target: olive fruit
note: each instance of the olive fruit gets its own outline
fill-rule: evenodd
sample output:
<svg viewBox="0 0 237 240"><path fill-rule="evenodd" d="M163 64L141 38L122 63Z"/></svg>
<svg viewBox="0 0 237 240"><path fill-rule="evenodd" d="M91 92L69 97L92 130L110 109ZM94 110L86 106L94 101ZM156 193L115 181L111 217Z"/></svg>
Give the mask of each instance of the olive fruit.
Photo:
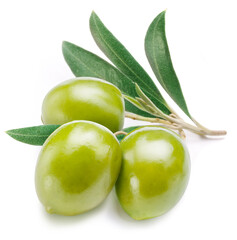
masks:
<svg viewBox="0 0 237 240"><path fill-rule="evenodd" d="M164 128L151 126L149 127L142 127L128 134L121 142L121 146L123 158L122 162L121 171L116 184L116 192L120 203L123 209L134 219L139 220L151 218L159 216L165 213L169 210L179 201L185 190L189 179L190 167L190 161L189 154L185 145L177 134Z"/></svg>
<svg viewBox="0 0 237 240"><path fill-rule="evenodd" d="M35 181L36 191L40 201L45 207L47 212L65 215L76 215L87 211L97 206L104 200L111 190L114 185L119 173L122 155L119 143L111 131L99 124L87 121L74 121L61 126L51 134L44 144L38 158L35 175Z"/></svg>
<svg viewBox="0 0 237 240"><path fill-rule="evenodd" d="M75 120L84 120L93 121L105 126L113 132L115 132L122 129L124 121L124 101L120 90L112 84L103 80L95 78L84 77L80 77L63 82L55 87L45 96L42 107L42 122L45 124L58 124L60 125Z"/></svg>

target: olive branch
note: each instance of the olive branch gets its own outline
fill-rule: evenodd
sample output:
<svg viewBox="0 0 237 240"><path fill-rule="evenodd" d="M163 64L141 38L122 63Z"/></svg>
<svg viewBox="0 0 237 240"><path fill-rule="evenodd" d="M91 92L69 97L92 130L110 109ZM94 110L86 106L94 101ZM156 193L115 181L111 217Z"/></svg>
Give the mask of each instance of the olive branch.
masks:
<svg viewBox="0 0 237 240"><path fill-rule="evenodd" d="M188 108L177 76L172 63L165 32L165 17L166 11L163 11L153 20L148 29L145 38L145 50L147 58L154 73L160 84L173 100L194 124L187 123L173 110L165 100L156 85L151 78L142 67L129 52L105 26L95 12L92 12L90 19L90 27L91 33L97 45L114 65L109 63L95 54L69 42L63 42L62 49L64 58L73 73L77 77L94 77L103 79L117 86L121 91L124 97L126 110L125 117L128 118L157 124L179 132L180 135L184 140L185 134L184 130L188 130L196 134L203 136L222 136L228 133L224 130L210 130L199 123L191 114ZM40 126L30 127L10 130L6 132L16 140L33 145L42 145L50 134L60 125L42 125ZM140 126L134 126L115 133L120 142L125 135Z"/></svg>

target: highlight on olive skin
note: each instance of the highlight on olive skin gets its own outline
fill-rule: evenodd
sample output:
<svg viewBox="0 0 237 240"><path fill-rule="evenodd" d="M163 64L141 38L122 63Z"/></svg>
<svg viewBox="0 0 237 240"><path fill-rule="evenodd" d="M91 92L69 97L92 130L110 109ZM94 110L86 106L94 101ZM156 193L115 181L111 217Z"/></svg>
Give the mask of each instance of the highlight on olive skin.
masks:
<svg viewBox="0 0 237 240"><path fill-rule="evenodd" d="M124 102L122 94L117 87L103 80L95 78L83 77L73 79L63 82L52 89L45 97L42 106L42 120L44 124L58 124L60 125L75 120L84 120L93 121L105 126L113 132L119 131L123 128L124 120Z"/></svg>
<svg viewBox="0 0 237 240"><path fill-rule="evenodd" d="M91 210L100 204L107 196L113 187L118 176L121 163L121 149L118 141L111 131L99 124L87 121L74 121L63 125L53 132L44 144L38 158L35 174L35 183L37 194L42 204L44 205L47 212L63 215L76 215Z"/></svg>
<svg viewBox="0 0 237 240"><path fill-rule="evenodd" d="M185 190L189 179L190 169L190 161L188 151L184 143L179 136L167 129L158 127L141 127L128 134L121 142L121 145L123 157L121 171L116 186L116 190L119 201L124 210L133 218L137 220L141 220L156 217L162 215L168 211L179 201Z"/></svg>

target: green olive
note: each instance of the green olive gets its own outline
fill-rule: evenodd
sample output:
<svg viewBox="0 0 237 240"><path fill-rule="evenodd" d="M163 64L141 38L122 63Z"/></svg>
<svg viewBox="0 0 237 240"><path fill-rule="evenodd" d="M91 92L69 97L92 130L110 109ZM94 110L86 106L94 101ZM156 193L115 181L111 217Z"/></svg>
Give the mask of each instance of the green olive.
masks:
<svg viewBox="0 0 237 240"><path fill-rule="evenodd" d="M47 94L43 102L42 109L42 122L45 124L58 124L60 125L75 120L84 120L93 121L107 127L113 132L115 132L122 129L124 121L124 101L120 90L115 86L110 83L100 79L94 78L82 77L66 81L56 86Z"/></svg>
<svg viewBox="0 0 237 240"><path fill-rule="evenodd" d="M64 124L51 134L44 144L38 158L35 175L35 181L36 191L40 201L44 205L47 212L63 215L76 215L87 211L99 205L107 196L116 182L120 168L122 155L119 143L111 131L99 124L87 121L74 121L69 123Z"/></svg>
<svg viewBox="0 0 237 240"><path fill-rule="evenodd" d="M186 188L189 179L190 169L190 163L189 154L185 145L178 135L167 129L159 127L143 127L128 134L121 142L122 155L123 155L122 165L120 174L116 184L116 192L120 203L124 210L134 219L139 220L151 218L159 216L165 213L173 207L179 200L182 196Z"/></svg>

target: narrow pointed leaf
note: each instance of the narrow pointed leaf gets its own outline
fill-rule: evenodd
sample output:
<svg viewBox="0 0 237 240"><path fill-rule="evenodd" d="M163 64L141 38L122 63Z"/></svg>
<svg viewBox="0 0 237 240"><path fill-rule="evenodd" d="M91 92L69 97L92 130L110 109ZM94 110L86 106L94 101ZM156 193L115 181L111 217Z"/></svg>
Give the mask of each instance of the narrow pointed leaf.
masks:
<svg viewBox="0 0 237 240"><path fill-rule="evenodd" d="M80 77L95 77L103 79L110 82L119 88L123 94L130 96L135 98L137 95L134 82L130 81L132 80L126 76L113 66L101 58L94 54L69 42L63 42L62 48L64 57L67 63L75 76ZM152 117L152 115L145 112L139 109L126 100L125 101L125 106L127 111L135 113L143 116L147 116ZM153 98L149 93L144 90L148 97L150 97L154 102L162 111L166 113L170 113L166 106L165 106L156 99Z"/></svg>
<svg viewBox="0 0 237 240"><path fill-rule="evenodd" d="M131 103L136 107L142 110L144 110L141 104L134 98L123 94L123 98Z"/></svg>
<svg viewBox="0 0 237 240"><path fill-rule="evenodd" d="M96 14L96 13L92 12L90 19L90 29L93 37L98 46L110 60L114 63L117 68L127 76L134 82L139 84L140 87L150 93L153 97L158 99L163 105L167 105L164 99L159 91L153 81L141 66L128 51L115 37L105 26Z"/></svg>
<svg viewBox="0 0 237 240"><path fill-rule="evenodd" d="M151 101L145 94L138 85L139 84L135 84L135 88L138 95L146 104L151 105Z"/></svg>
<svg viewBox="0 0 237 240"><path fill-rule="evenodd" d="M155 75L162 86L170 96L177 104L183 111L188 116L191 118L191 116L189 112L182 92L181 87L173 66L170 54L166 37L165 28L165 11L163 11L155 18L149 27L145 39L145 49L147 57Z"/></svg>
<svg viewBox="0 0 237 240"><path fill-rule="evenodd" d="M41 126L37 126L24 128L15 129L6 131L7 134L16 140L21 142L33 145L43 145L43 144L50 134L56 130L60 125L39 125Z"/></svg>
<svg viewBox="0 0 237 240"><path fill-rule="evenodd" d="M154 118L155 116L150 113L147 112L142 110L134 105L134 104L129 101L125 99L125 108L127 112L136 113L134 114L140 115L145 117L149 117L153 118L152 117Z"/></svg>
<svg viewBox="0 0 237 240"><path fill-rule="evenodd" d="M7 134L16 140L27 144L33 145L42 146L47 139L60 125L42 125L38 126L28 127L24 128L14 129L6 131ZM125 128L121 131L128 133L139 127L140 126L135 126L131 127ZM116 136L119 141L119 142L124 138L125 134L120 134Z"/></svg>

